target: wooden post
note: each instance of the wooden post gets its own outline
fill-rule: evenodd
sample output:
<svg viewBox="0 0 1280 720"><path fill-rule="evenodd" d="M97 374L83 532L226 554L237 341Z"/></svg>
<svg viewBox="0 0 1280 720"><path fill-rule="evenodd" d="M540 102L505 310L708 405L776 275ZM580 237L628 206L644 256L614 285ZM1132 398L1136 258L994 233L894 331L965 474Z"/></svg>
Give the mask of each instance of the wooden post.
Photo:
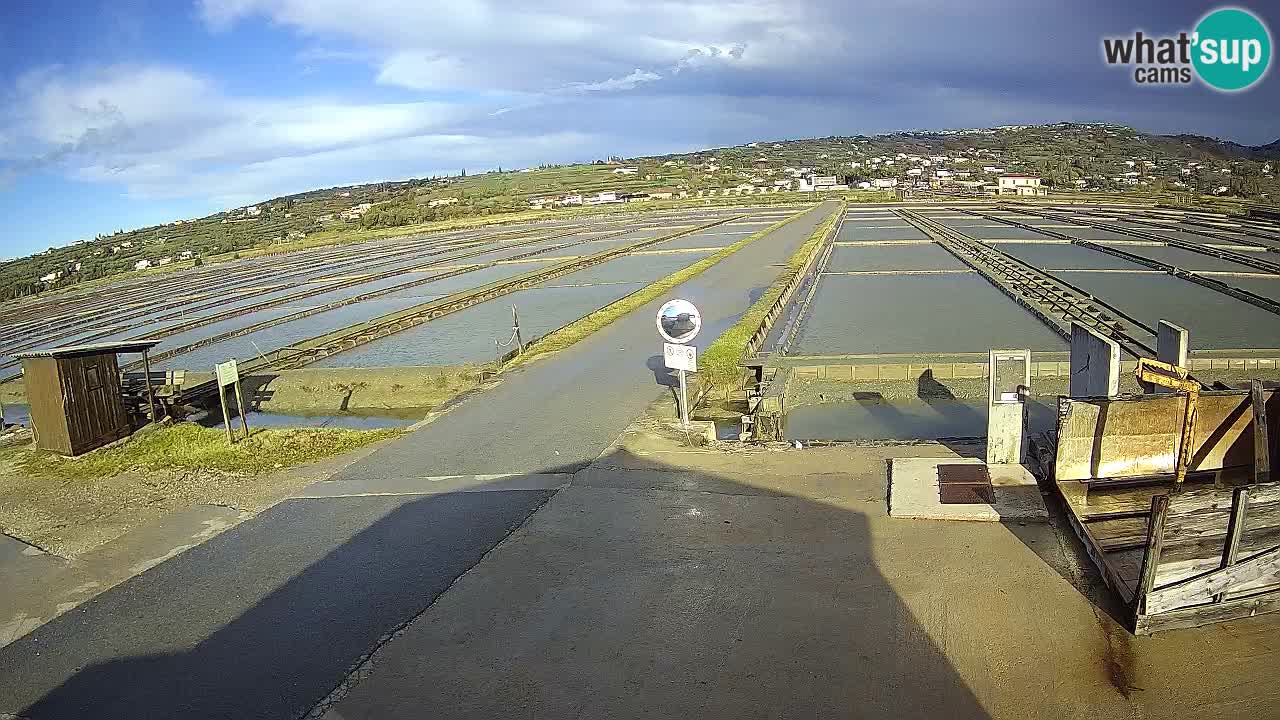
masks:
<svg viewBox="0 0 1280 720"><path fill-rule="evenodd" d="M151 369L148 352L145 348L142 353L144 366L144 379L149 410L149 416L150 422L154 424L156 421L156 413L151 381Z"/></svg>
<svg viewBox="0 0 1280 720"><path fill-rule="evenodd" d="M1264 399L1262 381L1254 378L1251 382L1251 399L1254 423L1254 454L1253 483L1259 483L1269 482L1270 477L1271 452Z"/></svg>
<svg viewBox="0 0 1280 720"><path fill-rule="evenodd" d="M1249 496L1249 488L1238 488L1233 495L1233 500L1220 568L1227 568L1235 563L1246 518L1246 513ZM1214 595L1213 602L1218 603L1223 601L1226 593L1219 593Z"/></svg>
<svg viewBox="0 0 1280 720"><path fill-rule="evenodd" d="M1137 591L1134 598L1138 615L1145 614L1146 606L1146 597L1154 588L1156 572L1162 547L1165 520L1168 512L1169 495L1157 495L1152 499L1148 530Z"/></svg>
<svg viewBox="0 0 1280 720"><path fill-rule="evenodd" d="M230 422L229 412L226 399L226 387L219 384L219 394L224 423L229 444L234 444L234 437Z"/></svg>
<svg viewBox="0 0 1280 720"><path fill-rule="evenodd" d="M244 434L244 438L249 438L249 427L247 423L247 410L240 381L238 379L234 385L239 413L241 417Z"/></svg>
<svg viewBox="0 0 1280 720"><path fill-rule="evenodd" d="M520 354L522 355L524 351L524 345L522 337L517 313L517 309L515 305L512 306L513 328L514 334Z"/></svg>

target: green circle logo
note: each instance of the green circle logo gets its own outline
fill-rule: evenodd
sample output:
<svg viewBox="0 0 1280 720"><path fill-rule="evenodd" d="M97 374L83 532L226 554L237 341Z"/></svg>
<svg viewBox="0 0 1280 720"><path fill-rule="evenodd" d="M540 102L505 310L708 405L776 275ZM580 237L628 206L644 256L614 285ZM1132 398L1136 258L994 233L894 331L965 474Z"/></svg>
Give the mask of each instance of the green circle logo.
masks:
<svg viewBox="0 0 1280 720"><path fill-rule="evenodd" d="M1240 91L1252 86L1264 76L1268 68L1271 52L1271 38L1267 28L1260 19L1248 11L1235 8L1224 8L1208 13L1196 26L1193 41L1192 61L1199 77L1208 85L1221 91Z"/></svg>

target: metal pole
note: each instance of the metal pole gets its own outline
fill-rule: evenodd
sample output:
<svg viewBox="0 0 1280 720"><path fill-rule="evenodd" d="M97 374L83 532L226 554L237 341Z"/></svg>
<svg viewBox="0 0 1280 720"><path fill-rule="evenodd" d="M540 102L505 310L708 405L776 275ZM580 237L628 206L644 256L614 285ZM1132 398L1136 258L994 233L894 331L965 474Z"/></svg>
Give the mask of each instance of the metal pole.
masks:
<svg viewBox="0 0 1280 720"><path fill-rule="evenodd" d="M148 351L143 349L144 376L150 421L153 425L156 421L156 413L152 390L151 377L151 370Z"/></svg>
<svg viewBox="0 0 1280 720"><path fill-rule="evenodd" d="M680 398L680 417L683 427L687 428L689 424L686 377L686 371L682 369L678 371Z"/></svg>

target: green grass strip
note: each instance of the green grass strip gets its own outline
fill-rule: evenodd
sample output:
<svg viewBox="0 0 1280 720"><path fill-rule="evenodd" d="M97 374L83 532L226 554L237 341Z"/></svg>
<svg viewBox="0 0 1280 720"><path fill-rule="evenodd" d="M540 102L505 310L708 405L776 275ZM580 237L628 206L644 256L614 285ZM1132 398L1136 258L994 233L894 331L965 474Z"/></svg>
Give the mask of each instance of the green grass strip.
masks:
<svg viewBox="0 0 1280 720"><path fill-rule="evenodd" d="M844 208L843 204L840 210L830 216L816 228L809 238L788 260L786 269L736 323L726 331L704 351L699 359L699 370L705 379L718 386L734 383L741 372L741 364L745 357L747 343L763 322L767 314L792 280L800 272L811 255L818 251L823 239L843 214Z"/></svg>
<svg viewBox="0 0 1280 720"><path fill-rule="evenodd" d="M540 355L565 349L637 309L657 299L675 287L698 275L743 248L805 215L808 210L789 217L723 248L691 265L591 313L576 321L554 331L532 345L528 351L511 363L508 367L526 362Z"/></svg>
<svg viewBox="0 0 1280 720"><path fill-rule="evenodd" d="M209 470L241 474L256 474L307 463L342 453L401 434L401 430L293 429L255 429L248 438L229 445L223 429L202 427L193 423L180 423L136 437L124 444L70 459L42 451L14 451L24 455L19 461L20 471L31 477L47 477L71 479L113 477L128 471Z"/></svg>

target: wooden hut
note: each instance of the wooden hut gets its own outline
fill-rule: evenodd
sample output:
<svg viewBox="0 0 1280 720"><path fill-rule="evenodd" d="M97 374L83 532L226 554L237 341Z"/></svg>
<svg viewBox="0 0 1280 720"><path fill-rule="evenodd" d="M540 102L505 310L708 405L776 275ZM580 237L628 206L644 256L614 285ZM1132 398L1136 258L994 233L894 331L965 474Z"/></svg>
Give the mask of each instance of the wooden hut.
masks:
<svg viewBox="0 0 1280 720"><path fill-rule="evenodd" d="M17 353L13 356L22 360L24 380L37 447L68 456L77 456L131 435L133 427L124 404L117 354L146 353L159 341L139 340L53 348Z"/></svg>

